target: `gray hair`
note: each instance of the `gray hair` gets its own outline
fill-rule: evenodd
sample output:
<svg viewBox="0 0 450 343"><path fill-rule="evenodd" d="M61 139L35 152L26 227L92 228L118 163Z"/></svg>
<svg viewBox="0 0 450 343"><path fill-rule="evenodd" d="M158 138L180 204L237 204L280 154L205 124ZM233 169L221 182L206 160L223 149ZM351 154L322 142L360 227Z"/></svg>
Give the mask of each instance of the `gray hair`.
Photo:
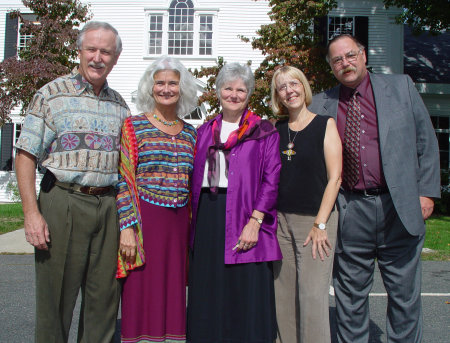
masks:
<svg viewBox="0 0 450 343"><path fill-rule="evenodd" d="M101 29L112 31L115 34L116 38L116 51L115 53L117 57L122 51L122 42L118 32L113 26L106 22L94 21L90 21L88 22L87 22L79 33L77 38L77 42L76 42L78 50L81 51L82 47L82 44L86 33L89 31Z"/></svg>
<svg viewBox="0 0 450 343"><path fill-rule="evenodd" d="M195 79L192 75L184 66L181 62L176 59L166 55L159 58L148 67L141 78L139 83L136 101L136 107L141 112L150 112L154 110L155 106L155 101L153 97L154 75L158 72L164 70L169 70L176 71L180 77L179 89L180 87L180 97L178 101L176 110L177 114L181 118L193 111L197 106L197 88Z"/></svg>
<svg viewBox="0 0 450 343"><path fill-rule="evenodd" d="M247 89L247 102L252 94L255 88L255 79L250 67L248 65L240 64L236 62L228 63L224 65L217 76L215 85L216 87L216 93L219 100L220 100L220 90L224 85L225 83L239 79L243 81Z"/></svg>

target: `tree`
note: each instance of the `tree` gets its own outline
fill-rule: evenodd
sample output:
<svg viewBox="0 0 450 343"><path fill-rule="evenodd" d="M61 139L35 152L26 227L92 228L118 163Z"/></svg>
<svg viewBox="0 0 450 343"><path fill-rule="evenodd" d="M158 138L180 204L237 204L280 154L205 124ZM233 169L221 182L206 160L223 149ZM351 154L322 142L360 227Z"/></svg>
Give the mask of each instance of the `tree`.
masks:
<svg viewBox="0 0 450 343"><path fill-rule="evenodd" d="M425 31L428 31L432 34L437 35L442 31L450 28L450 2L447 0L383 0L383 1L387 8L391 6L396 6L405 10L396 18L398 23L406 23L411 27L414 34L419 34Z"/></svg>
<svg viewBox="0 0 450 343"><path fill-rule="evenodd" d="M293 65L304 72L310 83L313 92L321 91L336 84L329 67L324 58L326 49L326 44L323 37L314 28L315 21L326 16L331 10L337 6L337 1L333 0L310 1L306 0L270 0L271 11L268 13L272 23L263 26L257 31L258 37L251 40L252 48L261 50L265 58L255 72L256 86L253 105L257 113L271 117L272 113L269 105L270 101L270 87L273 74L276 69L282 65Z"/></svg>
<svg viewBox="0 0 450 343"><path fill-rule="evenodd" d="M22 16L19 10L10 13L12 17L18 17L22 24L20 33L24 35L32 35L30 45L20 51L18 57L11 57L0 63L0 126L9 119L10 112L16 106L21 106L21 115L24 113L35 92L45 84L59 76L69 73L74 66L77 55L76 40L79 31L76 27L90 19L88 6L81 4L79 0L22 0L23 4L31 10L37 17L36 22L27 21Z"/></svg>

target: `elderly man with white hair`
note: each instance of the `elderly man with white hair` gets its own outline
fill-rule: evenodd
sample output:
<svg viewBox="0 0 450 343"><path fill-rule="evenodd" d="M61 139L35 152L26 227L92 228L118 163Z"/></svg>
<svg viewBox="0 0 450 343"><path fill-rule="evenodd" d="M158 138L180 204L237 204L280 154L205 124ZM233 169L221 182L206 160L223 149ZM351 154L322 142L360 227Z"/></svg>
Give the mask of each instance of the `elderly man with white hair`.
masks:
<svg viewBox="0 0 450 343"><path fill-rule="evenodd" d="M36 289L36 342L67 342L74 308L80 287L82 291L82 302L78 335L78 341L93 342L111 342L114 336L121 287L115 277L117 265L118 237L119 233L114 186L118 179L118 168L120 129L123 121L129 114L129 109L122 97L108 86L106 78L116 64L122 49L121 40L116 29L107 23L90 21L86 24L80 32L77 42L80 64L71 74L57 78L39 89L30 104L17 146L16 170L25 218L25 232L27 241L35 247ZM35 196L35 175L36 163L46 169L38 201Z"/></svg>

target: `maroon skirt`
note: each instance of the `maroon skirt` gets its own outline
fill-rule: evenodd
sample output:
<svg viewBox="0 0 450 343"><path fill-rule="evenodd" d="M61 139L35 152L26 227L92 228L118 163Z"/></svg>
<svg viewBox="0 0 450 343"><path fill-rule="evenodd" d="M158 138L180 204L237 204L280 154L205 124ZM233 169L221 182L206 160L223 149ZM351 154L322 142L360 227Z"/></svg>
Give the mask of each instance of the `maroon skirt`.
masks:
<svg viewBox="0 0 450 343"><path fill-rule="evenodd" d="M188 210L187 206L179 208L157 206L142 200L140 202L141 209L143 240L146 261L145 265L131 272L124 282L122 290L121 317L121 336L122 342L162 342L185 341L186 295L186 261L188 241Z"/></svg>

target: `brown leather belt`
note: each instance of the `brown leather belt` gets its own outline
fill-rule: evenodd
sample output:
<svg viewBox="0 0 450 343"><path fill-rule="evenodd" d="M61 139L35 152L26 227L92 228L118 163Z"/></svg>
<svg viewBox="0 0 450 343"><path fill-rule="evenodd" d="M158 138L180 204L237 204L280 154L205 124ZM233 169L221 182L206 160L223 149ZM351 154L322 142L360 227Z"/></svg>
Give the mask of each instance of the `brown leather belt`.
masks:
<svg viewBox="0 0 450 343"><path fill-rule="evenodd" d="M78 192L89 195L101 195L109 193L113 188L112 186L101 187L85 186L73 183L68 183L57 181L55 181L55 185L65 189L75 191L73 192Z"/></svg>

